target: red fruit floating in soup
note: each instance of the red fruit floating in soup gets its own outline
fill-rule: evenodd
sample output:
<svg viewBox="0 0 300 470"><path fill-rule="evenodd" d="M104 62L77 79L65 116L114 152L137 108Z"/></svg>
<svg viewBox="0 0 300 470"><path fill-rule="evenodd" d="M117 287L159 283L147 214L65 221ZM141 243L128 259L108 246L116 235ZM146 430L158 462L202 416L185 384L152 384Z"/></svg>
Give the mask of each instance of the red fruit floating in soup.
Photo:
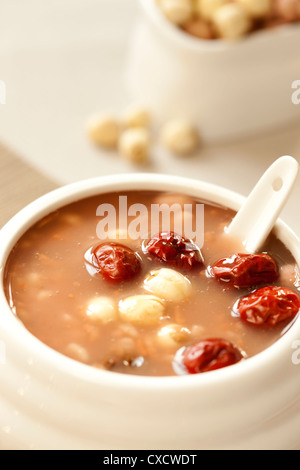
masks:
<svg viewBox="0 0 300 470"><path fill-rule="evenodd" d="M105 243L98 246L92 251L93 257L92 257L94 266L98 272L104 276L104 278L114 281L121 282L130 280L140 272L141 268L139 259L133 250L123 245L111 242L109 243Z"/></svg>
<svg viewBox="0 0 300 470"><path fill-rule="evenodd" d="M227 367L235 364L242 360L243 358L241 351L230 342L222 339L209 339L200 341L186 349L183 354L182 362L188 373L192 374L203 373Z"/></svg>
<svg viewBox="0 0 300 470"><path fill-rule="evenodd" d="M293 290L282 287L269 286L255 291L249 295L242 298L237 305L237 310L242 320L252 325L259 326L265 326L272 327L287 320L291 320L298 314L300 307L300 296Z"/></svg>
<svg viewBox="0 0 300 470"><path fill-rule="evenodd" d="M155 256L160 260L172 266L174 266L180 269L189 269L202 266L204 265L203 259L200 250L194 242L173 232L161 232L154 236L147 244L145 250L149 253Z"/></svg>
<svg viewBox="0 0 300 470"><path fill-rule="evenodd" d="M219 280L227 283L235 287L242 287L244 288L253 286L264 283L270 283L277 280L279 275L276 261L270 256L266 254L236 254L231 257L220 260L213 265L211 269L213 275Z"/></svg>
<svg viewBox="0 0 300 470"><path fill-rule="evenodd" d="M77 201L50 214L31 227L20 239L12 250L5 267L4 285L8 302L13 312L30 332L41 341L62 354L91 366L116 372L141 375L163 376L177 374L176 358L179 351L186 351L184 373L201 373L221 367L233 366L241 357L247 360L270 346L292 325L298 312L298 273L295 260L291 254L275 236L271 235L259 255L234 255L242 250L236 240L224 235L224 229L233 218L234 212L226 208L200 201L184 195L150 191L129 191L125 193L108 193ZM140 213L138 221L129 211L126 225L108 227L108 237L99 237L97 209L101 204L114 207L117 218L124 215L119 206L119 196L126 197L128 206L135 208L143 204L146 209ZM204 226L194 228L195 234L204 229L204 245L199 247L199 239L188 230L179 231L180 220L195 222L199 203L204 204ZM176 206L171 222L167 227L163 216L151 234L151 209L153 204ZM129 237L130 229L140 226L144 229L142 238ZM252 304L263 299L255 312ZM183 208L189 208L184 218L180 219ZM265 328L252 328L261 321ZM228 283L238 288L227 288ZM265 291L257 290L257 284ZM161 237L167 231L167 238Z"/></svg>

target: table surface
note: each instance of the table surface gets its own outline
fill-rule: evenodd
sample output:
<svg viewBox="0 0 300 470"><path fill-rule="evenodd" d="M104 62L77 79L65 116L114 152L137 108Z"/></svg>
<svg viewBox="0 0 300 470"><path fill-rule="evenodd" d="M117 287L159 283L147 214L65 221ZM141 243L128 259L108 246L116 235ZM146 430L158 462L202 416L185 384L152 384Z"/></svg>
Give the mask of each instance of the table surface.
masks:
<svg viewBox="0 0 300 470"><path fill-rule="evenodd" d="M2 0L0 22L0 79L5 81L7 89L6 105L0 105L0 202L0 224L5 222L10 216L30 200L56 186L85 178L115 173L135 172L140 170L121 160L117 155L94 148L87 140L84 129L87 118L96 111L106 109L119 113L132 101L124 79L130 35L139 13L137 0L53 0L47 3L36 0ZM300 121L266 135L224 145L204 146L196 157L182 160L168 155L158 146L153 148L153 160L147 171L191 176L224 186L247 195L264 170L279 156L289 154L300 160ZM300 195L300 176L292 195L281 217L300 235L300 219L297 214Z"/></svg>

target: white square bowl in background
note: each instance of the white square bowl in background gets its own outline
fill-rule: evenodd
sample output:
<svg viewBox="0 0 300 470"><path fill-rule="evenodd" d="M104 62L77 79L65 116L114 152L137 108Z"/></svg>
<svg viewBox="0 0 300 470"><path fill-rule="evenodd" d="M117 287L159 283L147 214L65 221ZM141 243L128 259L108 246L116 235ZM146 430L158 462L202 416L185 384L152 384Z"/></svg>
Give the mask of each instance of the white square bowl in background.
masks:
<svg viewBox="0 0 300 470"><path fill-rule="evenodd" d="M300 24L293 24L256 32L239 41L211 40L204 40L192 37L169 22L160 11L154 0L139 0L141 8L140 20L132 37L128 79L131 92L136 99L145 103L162 119L167 119L173 116L183 116L193 120L198 124L205 141L221 141L237 139L264 132L287 124L300 117L300 108L292 103L292 83L299 78L300 64L299 46L300 42Z"/></svg>

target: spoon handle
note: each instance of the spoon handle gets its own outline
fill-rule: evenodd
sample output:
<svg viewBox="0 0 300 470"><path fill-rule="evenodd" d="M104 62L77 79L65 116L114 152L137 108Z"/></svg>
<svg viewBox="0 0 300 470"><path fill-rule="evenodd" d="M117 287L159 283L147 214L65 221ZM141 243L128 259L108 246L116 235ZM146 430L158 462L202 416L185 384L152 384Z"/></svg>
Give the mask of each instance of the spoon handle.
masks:
<svg viewBox="0 0 300 470"><path fill-rule="evenodd" d="M238 212L232 221L226 232L232 236L242 241L244 246L248 252L255 252L260 249L266 239L271 231L280 213L283 208L294 185L298 172L299 166L297 161L293 158L289 156L283 156L275 161L264 174L252 191L244 204Z"/></svg>

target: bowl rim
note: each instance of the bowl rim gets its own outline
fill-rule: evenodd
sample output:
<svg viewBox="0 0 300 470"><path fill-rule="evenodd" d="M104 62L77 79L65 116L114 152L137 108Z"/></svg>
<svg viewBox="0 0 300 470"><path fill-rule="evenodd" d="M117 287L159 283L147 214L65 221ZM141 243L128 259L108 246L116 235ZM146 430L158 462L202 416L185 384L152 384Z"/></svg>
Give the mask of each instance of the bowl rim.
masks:
<svg viewBox="0 0 300 470"><path fill-rule="evenodd" d="M237 41L226 41L222 39L208 40L206 39L196 38L186 33L171 23L161 12L155 0L139 0L142 9L153 24L159 28L159 30L173 41L185 48L188 49L199 52L205 52L210 51L217 52L221 52L244 49L245 45L250 46L261 45L263 42L271 40L276 36L280 35L281 38L292 36L294 32L300 33L300 24L292 23L282 25L277 28L270 28L257 31Z"/></svg>
<svg viewBox="0 0 300 470"><path fill-rule="evenodd" d="M199 388L206 389L212 386L221 386L230 382L239 381L251 374L272 365L277 358L279 363L287 347L292 353L291 345L295 338L295 332L300 338L300 315L296 318L291 328L279 339L265 350L246 360L224 369L217 370L207 374L199 374L183 376L142 376L119 373L103 370L76 361L56 351L42 342L28 331L18 318L14 315L7 301L4 290L4 270L8 256L16 242L32 225L46 215L59 208L76 201L90 196L112 192L113 188L120 191L140 189L145 190L175 191L192 196L198 191L204 193L214 195L214 199L205 199L209 201L222 204L221 200L226 201L226 206L237 211L246 197L220 186L194 179L176 176L146 173L104 176L85 180L63 186L37 199L18 212L0 231L0 303L1 307L0 318L0 328L18 347L16 353L23 359L23 351L30 352L31 357L36 357L51 369L76 380L83 380L91 384L106 385L132 390L153 390L151 391L195 389ZM295 234L280 218L274 228L276 235L285 243L284 237L293 247L288 246L296 261L300 266L300 240Z"/></svg>

